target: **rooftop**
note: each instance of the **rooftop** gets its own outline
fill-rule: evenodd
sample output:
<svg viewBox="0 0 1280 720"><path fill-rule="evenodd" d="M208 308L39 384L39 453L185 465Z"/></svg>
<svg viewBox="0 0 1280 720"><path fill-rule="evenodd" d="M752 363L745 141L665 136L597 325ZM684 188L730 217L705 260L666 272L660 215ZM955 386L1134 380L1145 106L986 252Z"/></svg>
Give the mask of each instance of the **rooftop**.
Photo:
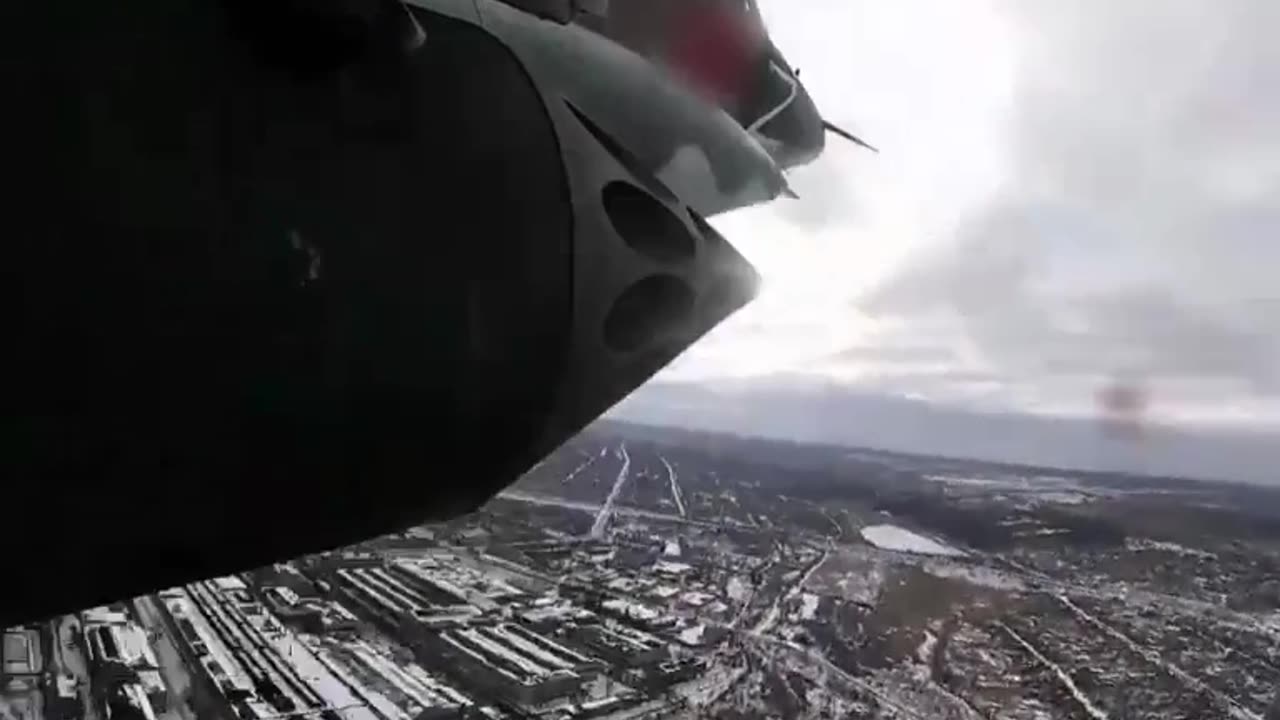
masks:
<svg viewBox="0 0 1280 720"><path fill-rule="evenodd" d="M578 670L593 663L593 659L518 625L504 623L495 626L458 629L440 633L441 639L468 655L521 684L532 685L556 676L573 675Z"/></svg>
<svg viewBox="0 0 1280 720"><path fill-rule="evenodd" d="M330 667L347 682L361 687L361 693L379 714L395 720L412 720L427 709L448 709L472 705L470 699L449 684L429 673L414 663L403 663L376 646L362 640L346 642L329 639L316 651L328 659Z"/></svg>

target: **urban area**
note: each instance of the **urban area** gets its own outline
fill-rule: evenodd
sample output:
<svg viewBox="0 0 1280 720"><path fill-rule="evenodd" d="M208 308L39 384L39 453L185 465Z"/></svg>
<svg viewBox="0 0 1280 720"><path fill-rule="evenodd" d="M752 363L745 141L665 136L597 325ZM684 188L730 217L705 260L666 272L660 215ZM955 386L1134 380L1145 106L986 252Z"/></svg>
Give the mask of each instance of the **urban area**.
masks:
<svg viewBox="0 0 1280 720"><path fill-rule="evenodd" d="M1280 489L1222 483L1078 473L775 442L606 423L592 428L533 468L521 481L473 515L236 575L210 579L4 631L1 720L268 720L307 716L330 720L434 720L438 718L1152 718L1280 719Z"/></svg>

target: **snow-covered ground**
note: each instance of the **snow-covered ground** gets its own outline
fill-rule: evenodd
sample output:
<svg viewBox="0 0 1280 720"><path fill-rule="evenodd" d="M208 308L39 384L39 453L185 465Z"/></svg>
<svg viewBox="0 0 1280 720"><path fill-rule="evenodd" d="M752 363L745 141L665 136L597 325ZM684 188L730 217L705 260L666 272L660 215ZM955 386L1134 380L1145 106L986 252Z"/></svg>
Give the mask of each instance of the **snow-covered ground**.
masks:
<svg viewBox="0 0 1280 720"><path fill-rule="evenodd" d="M1055 492L1036 493L1033 498L1041 502L1049 503L1073 505L1088 502L1095 498L1091 495L1079 492L1059 491Z"/></svg>
<svg viewBox="0 0 1280 720"><path fill-rule="evenodd" d="M696 591L692 591L683 594L680 598L680 602L692 607L701 607L714 599L714 596L704 592Z"/></svg>
<svg viewBox="0 0 1280 720"><path fill-rule="evenodd" d="M1000 479L946 475L924 475L924 479L929 481L946 484L985 487L1024 487L1025 483L1021 482L1013 483L1006 479Z"/></svg>
<svg viewBox="0 0 1280 720"><path fill-rule="evenodd" d="M686 628L679 633L679 638L681 642L687 645L699 645L703 643L703 637L705 633L705 625L699 624Z"/></svg>
<svg viewBox="0 0 1280 720"><path fill-rule="evenodd" d="M835 585L841 597L851 601L869 605L874 604L879 596L885 577L883 569L877 568L873 573L865 576L855 576L847 575L837 580Z"/></svg>
<svg viewBox="0 0 1280 720"><path fill-rule="evenodd" d="M1014 532L1012 536L1016 538L1041 537L1049 537L1057 535L1061 535L1070 533L1071 529L1061 528L1040 528L1033 530L1027 530Z"/></svg>
<svg viewBox="0 0 1280 720"><path fill-rule="evenodd" d="M691 571L694 567L687 563L663 560L659 560L654 563L653 568L654 572L666 575L682 575Z"/></svg>
<svg viewBox="0 0 1280 720"><path fill-rule="evenodd" d="M1081 620L1095 627L1125 645L1132 651L1176 678L1192 691L1213 696L1228 712L1233 720L1263 720L1259 715L1245 708L1235 699L1227 696L1177 665L1160 653L1143 646L1128 635L1107 624L1078 606L1065 594L1058 594L1057 599Z"/></svg>
<svg viewBox="0 0 1280 720"><path fill-rule="evenodd" d="M871 544L881 549L929 555L948 556L962 556L966 554L961 551L897 526L891 525L877 525L865 527L861 531L862 537Z"/></svg>
<svg viewBox="0 0 1280 720"><path fill-rule="evenodd" d="M937 577L962 580L974 585L1000 590L1018 591L1026 589L1026 583L1016 575L997 569L981 566L971 566L957 563L954 561L943 560L927 562L921 566L926 572Z"/></svg>
<svg viewBox="0 0 1280 720"><path fill-rule="evenodd" d="M932 656L937 645L938 639L931 631L927 630L924 633L924 639L918 647L916 652L916 656L920 663L927 665L932 661Z"/></svg>
<svg viewBox="0 0 1280 720"><path fill-rule="evenodd" d="M722 695L740 678L747 672L746 667L734 667L716 664L711 666L702 676L673 688L673 693L683 698L693 709L711 704Z"/></svg>
<svg viewBox="0 0 1280 720"><path fill-rule="evenodd" d="M802 605L800 609L800 618L803 620L812 620L818 608L820 599L817 595L805 592L801 596Z"/></svg>
<svg viewBox="0 0 1280 720"><path fill-rule="evenodd" d="M1145 550L1152 550L1169 552L1181 555L1209 559L1216 559L1216 555L1207 551L1186 547L1172 542L1158 541L1142 538L1127 538L1125 547L1132 552L1137 552Z"/></svg>
<svg viewBox="0 0 1280 720"><path fill-rule="evenodd" d="M982 720L979 716L961 700L930 679L927 665L917 664L874 670L867 682L867 686L883 706L880 717L909 718L916 720Z"/></svg>
<svg viewBox="0 0 1280 720"><path fill-rule="evenodd" d="M1104 712L1086 695L1078 687L1071 676L1058 665L1047 658L1039 650L1006 624L998 621L996 625L1006 632L1012 639L1020 645L1044 667L1053 673L1058 679L1060 684L1077 703L1087 716L1095 720L1108 720L1108 715Z"/></svg>
<svg viewBox="0 0 1280 720"><path fill-rule="evenodd" d="M1100 494L1092 488L1084 488L1074 479L1051 476L1022 477L1018 476L974 477L940 474L923 476L925 480L952 487L959 491L967 488L991 491L1002 490L1024 501L1030 506L1047 503L1072 505L1093 501Z"/></svg>
<svg viewBox="0 0 1280 720"><path fill-rule="evenodd" d="M858 545L847 545L838 548L828 563L808 581L805 589L819 595L829 595L864 604L874 604L881 591L891 560L896 559L870 546Z"/></svg>

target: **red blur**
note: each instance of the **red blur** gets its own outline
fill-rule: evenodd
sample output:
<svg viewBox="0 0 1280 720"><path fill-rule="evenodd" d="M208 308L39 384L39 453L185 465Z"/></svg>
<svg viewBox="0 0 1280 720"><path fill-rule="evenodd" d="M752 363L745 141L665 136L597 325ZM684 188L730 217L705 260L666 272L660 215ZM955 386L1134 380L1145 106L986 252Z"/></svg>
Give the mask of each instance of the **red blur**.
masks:
<svg viewBox="0 0 1280 720"><path fill-rule="evenodd" d="M730 107L736 104L749 92L757 62L766 52L764 37L751 15L729 3L714 1L691 2L674 25L675 32L668 49L668 60L697 90L723 106Z"/></svg>
<svg viewBox="0 0 1280 720"><path fill-rule="evenodd" d="M1122 439L1141 440L1143 433L1143 425L1149 402L1149 394L1145 387L1136 382L1116 380L1099 391L1097 399L1104 431Z"/></svg>

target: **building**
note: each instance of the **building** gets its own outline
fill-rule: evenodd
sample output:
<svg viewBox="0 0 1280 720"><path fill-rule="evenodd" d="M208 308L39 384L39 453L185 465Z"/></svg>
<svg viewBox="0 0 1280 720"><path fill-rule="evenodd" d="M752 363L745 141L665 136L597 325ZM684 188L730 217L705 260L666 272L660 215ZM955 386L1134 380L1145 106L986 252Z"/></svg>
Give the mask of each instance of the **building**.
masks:
<svg viewBox="0 0 1280 720"><path fill-rule="evenodd" d="M158 669L158 663L155 655L142 628L131 622L118 624L85 625L85 633L90 660L98 662L118 662L128 667L139 669Z"/></svg>
<svg viewBox="0 0 1280 720"><path fill-rule="evenodd" d="M428 648L429 655L442 668L483 692L496 694L526 706L542 705L577 693L584 684L598 678L604 669L603 663L517 624L500 623L495 625L466 627L445 630L435 633Z"/></svg>
<svg viewBox="0 0 1280 720"><path fill-rule="evenodd" d="M201 612L185 589L176 589L160 594L165 608L176 625L190 655L197 659L195 668L205 673L223 699L230 705L249 702L254 696L255 688L252 680L234 658L230 649L210 625L208 620Z"/></svg>
<svg viewBox="0 0 1280 720"><path fill-rule="evenodd" d="M435 541L435 532L430 526L416 526L407 530L403 533L403 537L410 539L416 539L430 541Z"/></svg>
<svg viewBox="0 0 1280 720"><path fill-rule="evenodd" d="M81 618L84 625L109 624L122 624L128 622L128 615L121 609L105 606L100 606L81 611Z"/></svg>
<svg viewBox="0 0 1280 720"><path fill-rule="evenodd" d="M393 565L376 564L338 568L333 573L335 587L352 606L362 608L402 638L414 641L425 628L445 627L467 622L479 616L481 611L461 598L459 593L407 573Z"/></svg>
<svg viewBox="0 0 1280 720"><path fill-rule="evenodd" d="M43 672L44 667L39 630L23 627L13 627L5 630L0 651L2 658L3 675L7 678L38 675Z"/></svg>
<svg viewBox="0 0 1280 720"><path fill-rule="evenodd" d="M165 606L187 643L186 654L195 656L197 666L203 670L233 713L246 720L281 717L288 714L320 715L332 708L343 708L343 720L381 720L313 649L294 635L235 579L195 582L185 587L181 596L165 596Z"/></svg>
<svg viewBox="0 0 1280 720"><path fill-rule="evenodd" d="M144 689L139 684L126 682L115 686L109 690L104 699L104 715L107 720L156 720L157 716L155 710L150 703Z"/></svg>
<svg viewBox="0 0 1280 720"><path fill-rule="evenodd" d="M333 665L342 667L341 672L347 682L357 684L366 689L364 693L379 715L390 720L433 720L437 718L456 718L475 706L469 697L441 678L430 673L417 664L402 657L394 657L385 649L377 647L361 639L345 639L327 638L323 641L323 654Z"/></svg>
<svg viewBox="0 0 1280 720"><path fill-rule="evenodd" d="M261 588L260 592L268 609L284 623L299 627L311 628L319 626L321 610L315 603L305 601L290 587L282 585L271 585Z"/></svg>
<svg viewBox="0 0 1280 720"><path fill-rule="evenodd" d="M281 587L289 589L296 596L302 600L313 599L319 597L319 593L314 583L292 563L278 563L257 569L249 573L252 583L258 587Z"/></svg>
<svg viewBox="0 0 1280 720"><path fill-rule="evenodd" d="M169 702L167 688L158 669L159 663L145 631L124 613L107 608L97 608L83 613L82 618L87 656L96 673L108 665L117 665L127 670L128 679L118 681L123 685L136 686L147 700L147 708L139 706L135 709L144 715L154 711L164 712ZM131 689L122 697L129 702L135 691Z"/></svg>
<svg viewBox="0 0 1280 720"><path fill-rule="evenodd" d="M569 624L593 624L597 618L595 614L583 608L578 607L567 601L559 601L545 597L525 608L517 609L514 613L515 618L527 626L539 631L548 631L563 627Z"/></svg>
<svg viewBox="0 0 1280 720"><path fill-rule="evenodd" d="M487 544L490 540L491 534L488 530L482 527L468 527L460 530L453 534L453 541L459 545L476 547Z"/></svg>
<svg viewBox="0 0 1280 720"><path fill-rule="evenodd" d="M670 631L679 623L676 617L664 614L650 607L628 600L620 598L605 599L600 605L602 613L608 614L637 628L650 632Z"/></svg>
<svg viewBox="0 0 1280 720"><path fill-rule="evenodd" d="M351 632L357 630L359 626L359 620L357 616L339 602L333 601L313 601L309 603L318 609L318 627L307 628L309 631L317 633L338 633Z"/></svg>
<svg viewBox="0 0 1280 720"><path fill-rule="evenodd" d="M480 571L461 562L458 557L450 553L439 553L416 558L399 558L391 563L391 568L404 577L413 578L438 591L487 611L493 610L521 599L527 594L495 574ZM491 558L500 563L501 558Z"/></svg>
<svg viewBox="0 0 1280 720"><path fill-rule="evenodd" d="M655 666L668 659L669 655L667 643L648 633L624 626L609 628L602 625L588 625L571 628L568 632L568 636L598 656L617 668L643 668Z"/></svg>
<svg viewBox="0 0 1280 720"><path fill-rule="evenodd" d="M45 720L80 720L84 713L84 705L79 695L77 678L69 673L60 673L54 677L53 689L45 703L44 714Z"/></svg>
<svg viewBox="0 0 1280 720"><path fill-rule="evenodd" d="M166 712L170 700L167 687L159 670L139 670L137 673L138 681L137 685L142 691L152 708L158 712Z"/></svg>
<svg viewBox="0 0 1280 720"><path fill-rule="evenodd" d="M703 675L707 669L707 661L703 658L687 658L682 660L673 660L659 664L658 671L661 679L667 684L688 681Z"/></svg>

